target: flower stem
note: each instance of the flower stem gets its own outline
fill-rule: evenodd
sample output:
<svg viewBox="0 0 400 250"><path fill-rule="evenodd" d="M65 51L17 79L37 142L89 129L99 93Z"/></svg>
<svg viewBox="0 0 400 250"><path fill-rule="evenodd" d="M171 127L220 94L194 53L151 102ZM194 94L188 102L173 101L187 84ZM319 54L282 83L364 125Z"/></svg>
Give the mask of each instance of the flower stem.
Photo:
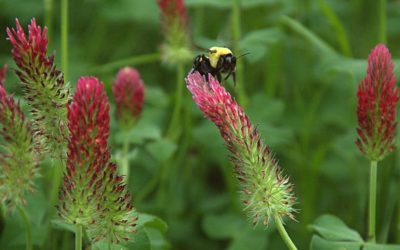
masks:
<svg viewBox="0 0 400 250"><path fill-rule="evenodd" d="M28 250L32 250L32 229L30 221L26 212L24 208L20 206L17 206L18 212L19 210L20 215L24 222L26 227L26 249Z"/></svg>
<svg viewBox="0 0 400 250"><path fill-rule="evenodd" d="M61 67L64 74L64 81L67 82L68 80L68 0L61 0L61 44L62 58Z"/></svg>
<svg viewBox="0 0 400 250"><path fill-rule="evenodd" d="M123 143L122 153L120 161L121 171L122 176L124 176L125 183L128 184L129 180L129 171L130 173L129 164L128 154L129 148L129 142L127 138L126 138Z"/></svg>
<svg viewBox="0 0 400 250"><path fill-rule="evenodd" d="M75 250L82 250L82 239L83 229L81 224L76 224L75 241Z"/></svg>
<svg viewBox="0 0 400 250"><path fill-rule="evenodd" d="M241 27L240 4L240 0L232 0L232 24L231 22L232 30L233 49L237 54L239 50L239 41L241 37ZM243 67L242 60L238 60L236 64L236 74L238 94L238 99L242 106L246 106L247 99L244 87L243 78Z"/></svg>
<svg viewBox="0 0 400 250"><path fill-rule="evenodd" d="M297 250L297 248L293 242L292 241L285 229L282 223L280 216L279 216L275 214L274 217L275 224L283 240L287 246L289 250Z"/></svg>
<svg viewBox="0 0 400 250"><path fill-rule="evenodd" d="M375 233L376 213L376 195L377 175L377 161L371 161L370 170L370 184L369 205L369 216L368 237L368 241L371 242L375 242Z"/></svg>
<svg viewBox="0 0 400 250"><path fill-rule="evenodd" d="M147 54L135 56L123 59L113 62L102 65L95 67L92 71L92 73L103 72L110 72L127 65L135 66L139 65L143 65L143 64L156 62L160 60L160 53L156 52L158 53Z"/></svg>
<svg viewBox="0 0 400 250"><path fill-rule="evenodd" d="M182 107L182 99L184 84L184 65L180 62L177 66L177 76L176 83L177 81L176 92L175 105L173 111L171 121L169 125L167 133L167 137L175 139L179 136L180 131L177 131L179 122L180 122L180 116Z"/></svg>
<svg viewBox="0 0 400 250"><path fill-rule="evenodd" d="M379 24L378 38L380 43L386 44L387 41L386 36L386 0L379 0L378 6Z"/></svg>
<svg viewBox="0 0 400 250"><path fill-rule="evenodd" d="M52 40L51 37L53 30L52 28L53 8L54 5L53 0L44 0L45 19L45 26L47 27L48 31L47 36L50 41Z"/></svg>

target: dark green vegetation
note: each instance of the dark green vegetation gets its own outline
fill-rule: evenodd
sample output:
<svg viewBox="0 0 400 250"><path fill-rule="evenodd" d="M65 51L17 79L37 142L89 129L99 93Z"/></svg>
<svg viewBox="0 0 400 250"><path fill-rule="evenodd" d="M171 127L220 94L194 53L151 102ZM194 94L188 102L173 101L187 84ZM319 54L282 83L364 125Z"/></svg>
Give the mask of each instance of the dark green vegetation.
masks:
<svg viewBox="0 0 400 250"><path fill-rule="evenodd" d="M356 88L366 69L366 59L371 49L379 42L386 43L394 58L396 76L400 78L400 1L387 1L307 0L243 0L240 9L240 30L234 25L238 12L232 9L231 1L187 0L190 29L194 44L205 48L215 45L231 47L237 55L250 51L243 59L237 78L237 96L253 123L257 125L266 143L270 145L284 171L295 185L294 191L298 199L297 222L287 221L286 228L299 249L308 249L314 229L325 239L361 241L360 237L354 233L333 236L316 226L309 227L319 216L329 213L339 218L365 238L367 230L367 214L369 162L361 156L354 142L356 135ZM242 212L242 204L238 201L237 186L224 144L213 124L203 118L185 89L183 93L183 110L179 124L171 137L166 137L176 93L176 70L160 62L159 48L163 41L157 3L147 0L81 1L69 1L69 67L68 80L73 86L80 75L95 75L104 82L112 105L111 85L117 71L121 66L132 65L139 70L146 87L145 103L140 121L128 134L121 132L113 120L111 124L111 144L114 158L118 157L126 140L130 141L130 188L137 211L156 215L169 225L165 240L153 233L161 249L167 242L176 249L286 249L272 223L266 230L260 224L253 230L251 223ZM398 149L378 165L377 242L400 243L400 154ZM45 12L44 1L0 0L0 62L15 68L10 55L11 44L5 40L5 28L16 25L13 18L18 17L24 28L33 16L42 27L46 22L50 29L50 51L57 51L57 65L61 65L59 3L55 0L52 12ZM46 201L51 192L51 161L41 165L42 179L37 182L38 190L29 200L28 212L32 220L34 243L46 249L73 249L73 234L59 229L48 230L44 221L45 214L56 212ZM24 226L16 214L10 221L0 220L1 244L9 249L22 249ZM6 81L7 91L21 97L20 86L16 77L9 70ZM323 217L318 222L318 226L342 224L332 217ZM191 62L185 64L185 72L190 72ZM232 82L226 84L233 94ZM356 250L360 244L350 243ZM202 52L197 50L192 57Z"/></svg>

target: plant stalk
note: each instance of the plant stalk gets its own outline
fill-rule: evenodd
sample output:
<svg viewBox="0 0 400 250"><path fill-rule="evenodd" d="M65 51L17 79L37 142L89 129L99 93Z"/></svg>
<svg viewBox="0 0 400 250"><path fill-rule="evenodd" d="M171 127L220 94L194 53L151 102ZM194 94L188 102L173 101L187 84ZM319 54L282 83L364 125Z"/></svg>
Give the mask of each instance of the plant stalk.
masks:
<svg viewBox="0 0 400 250"><path fill-rule="evenodd" d="M377 0L380 2L378 3L379 27L378 34L379 42L385 44L387 43L386 32L386 0Z"/></svg>
<svg viewBox="0 0 400 250"><path fill-rule="evenodd" d="M82 239L83 229L81 224L76 224L75 241L75 250L82 250Z"/></svg>
<svg viewBox="0 0 400 250"><path fill-rule="evenodd" d="M375 235L376 215L376 196L377 176L377 161L371 161L370 170L370 183L369 204L369 212L368 237L368 241L371 242L375 242Z"/></svg>
<svg viewBox="0 0 400 250"><path fill-rule="evenodd" d="M237 53L239 52L239 41L241 37L241 25L240 4L240 0L232 0L232 16L231 23L232 31L233 51ZM243 79L243 65L242 60L239 59L236 64L236 78L237 86L235 86L238 90L238 100L242 107L246 106L247 98L245 91Z"/></svg>
<svg viewBox="0 0 400 250"><path fill-rule="evenodd" d="M156 53L140 55L127 58L116 61L102 65L95 67L92 71L93 73L102 72L110 72L127 65L135 66L150 63L156 62L160 60L160 53L156 52Z"/></svg>
<svg viewBox="0 0 400 250"><path fill-rule="evenodd" d="M68 80L68 0L61 0L61 57L62 55L61 67L64 74L64 81L67 82Z"/></svg>
<svg viewBox="0 0 400 250"><path fill-rule="evenodd" d="M44 0L45 21L45 26L46 26L48 30L47 35L48 39L51 41L53 29L52 26L53 12L53 8L54 4L53 0Z"/></svg>
<svg viewBox="0 0 400 250"><path fill-rule="evenodd" d="M129 147L129 142L127 138L126 138L123 143L122 155L120 160L121 168L121 172L122 176L124 176L125 183L128 185L129 179L130 168L129 167L129 159L128 155Z"/></svg>
<svg viewBox="0 0 400 250"><path fill-rule="evenodd" d="M297 250L297 248L289 236L282 223L280 216L279 216L275 214L274 217L275 224L283 240L287 246L289 250Z"/></svg>
<svg viewBox="0 0 400 250"><path fill-rule="evenodd" d="M184 65L180 62L177 66L177 76L176 83L177 81L176 90L175 105L173 111L171 120L168 129L167 133L167 137L175 139L179 136L180 132L181 131L177 131L179 128L178 124L179 124L181 118L180 117L181 112L182 108L182 100L184 84Z"/></svg>
<svg viewBox="0 0 400 250"><path fill-rule="evenodd" d="M20 206L17 206L17 209L20 215L24 222L26 229L26 250L31 250L33 249L32 242L32 227L28 216L24 208Z"/></svg>

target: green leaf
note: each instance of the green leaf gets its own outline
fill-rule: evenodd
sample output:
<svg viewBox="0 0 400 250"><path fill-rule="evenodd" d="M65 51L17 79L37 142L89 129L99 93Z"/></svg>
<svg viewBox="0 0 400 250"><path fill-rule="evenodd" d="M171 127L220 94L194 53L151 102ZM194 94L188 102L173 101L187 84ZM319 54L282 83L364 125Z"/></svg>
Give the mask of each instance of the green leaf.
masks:
<svg viewBox="0 0 400 250"><path fill-rule="evenodd" d="M231 6L232 1L230 0L221 0L217 1L213 0L186 0L185 3L186 6L189 7L207 6L215 8L220 8L224 9L232 7Z"/></svg>
<svg viewBox="0 0 400 250"><path fill-rule="evenodd" d="M335 241L330 241L314 235L312 238L310 246L310 250L361 250L359 249L368 250L398 250L400 249L400 245L389 245L377 244L369 243L357 242Z"/></svg>
<svg viewBox="0 0 400 250"><path fill-rule="evenodd" d="M313 225L309 226L309 227L324 238L328 240L348 241L363 242L363 240L359 234L359 233L354 230L347 227L344 222L343 222L338 218L332 215L322 215L315 221Z"/></svg>
<svg viewBox="0 0 400 250"><path fill-rule="evenodd" d="M236 234L236 236L232 242L229 246L228 250L241 250L245 249L258 250L262 250L267 249L268 243L268 238L267 231L263 230L258 230L251 228L246 227L240 234Z"/></svg>
<svg viewBox="0 0 400 250"><path fill-rule="evenodd" d="M112 245L111 249L114 250L127 250L131 249L140 250L152 250L150 240L148 236L144 230L139 230L135 235L133 240L126 242L121 242L120 244L116 244ZM106 240L102 240L100 241L95 243L93 246L94 249L103 250L109 250L107 241Z"/></svg>
<svg viewBox="0 0 400 250"><path fill-rule="evenodd" d="M231 8L232 4L232 0L220 0L216 1L212 0L186 0L184 4L188 7L190 7L207 6L215 8L219 8L224 9ZM240 4L242 8L252 8L261 6L265 6L273 4L276 4L281 2L281 0L247 0L245 1L241 1Z"/></svg>
<svg viewBox="0 0 400 250"><path fill-rule="evenodd" d="M242 217L241 217L236 214L224 214L220 215L214 214L210 214L205 217L202 222L202 227L206 234L210 237L214 239L225 239L232 238L236 235L241 233L246 224Z"/></svg>
<svg viewBox="0 0 400 250"><path fill-rule="evenodd" d="M218 131L218 128L211 122L207 120L203 120L194 128L192 133L197 145L202 146L203 154L208 156L203 158L204 160L210 162L227 162L227 151L225 147L225 144Z"/></svg>
<svg viewBox="0 0 400 250"><path fill-rule="evenodd" d="M51 223L53 228L58 229L65 230L70 232L75 233L75 226L71 224L65 222L64 220L60 219L54 219L50 221L52 222Z"/></svg>
<svg viewBox="0 0 400 250"><path fill-rule="evenodd" d="M113 250L126 250L130 249L141 250L155 250L168 249L169 245L165 239L163 233L165 233L167 229L167 225L164 221L157 217L150 214L138 213L139 219L137 223L137 232L134 236L133 240L126 242L122 242L118 244L112 246ZM104 250L108 250L108 245L106 239L98 242L94 245L95 249Z"/></svg>
<svg viewBox="0 0 400 250"><path fill-rule="evenodd" d="M142 213L138 213L139 219L137 223L139 228L141 226L142 226L150 228L154 228L164 233L167 231L168 227L168 226L165 221L153 215Z"/></svg>
<svg viewBox="0 0 400 250"><path fill-rule="evenodd" d="M267 6L275 4L282 4L282 0L248 0L244 1L241 1L240 3L242 8L252 8L264 6Z"/></svg>
<svg viewBox="0 0 400 250"><path fill-rule="evenodd" d="M281 40L282 36L282 32L276 28L270 28L268 29L262 29L250 32L245 35L239 42L239 46L242 53L249 52L251 56L244 57L251 63L255 63L264 57L268 49L268 45L273 44Z"/></svg>
<svg viewBox="0 0 400 250"><path fill-rule="evenodd" d="M247 109L247 113L252 119L253 117L260 118L265 122L263 123L268 123L280 121L284 112L285 104L280 100L272 99L263 94L258 93L251 97L249 105Z"/></svg>
<svg viewBox="0 0 400 250"><path fill-rule="evenodd" d="M177 145L171 141L167 139L162 139L157 141L151 142L146 145L146 148L151 155L157 160L160 162L162 162L168 159L175 151L177 147Z"/></svg>
<svg viewBox="0 0 400 250"><path fill-rule="evenodd" d="M137 124L129 130L127 131L121 130L116 134L115 139L119 144L124 144L124 142L128 140L131 144L132 143L140 144L147 140L156 140L160 138L161 138L161 132L160 128L153 123L147 120L139 120Z"/></svg>
<svg viewBox="0 0 400 250"><path fill-rule="evenodd" d="M335 242L329 241L324 239L319 236L314 235L311 241L310 250L360 250L360 248L362 244L361 242Z"/></svg>

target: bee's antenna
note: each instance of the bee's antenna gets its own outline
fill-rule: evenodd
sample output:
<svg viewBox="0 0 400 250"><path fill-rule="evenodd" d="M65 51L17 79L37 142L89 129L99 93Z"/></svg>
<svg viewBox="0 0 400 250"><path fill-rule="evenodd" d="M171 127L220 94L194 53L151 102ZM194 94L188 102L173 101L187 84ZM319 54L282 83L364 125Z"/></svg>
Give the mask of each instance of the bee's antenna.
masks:
<svg viewBox="0 0 400 250"><path fill-rule="evenodd" d="M238 59L251 53L249 52L247 52L235 58Z"/></svg>

